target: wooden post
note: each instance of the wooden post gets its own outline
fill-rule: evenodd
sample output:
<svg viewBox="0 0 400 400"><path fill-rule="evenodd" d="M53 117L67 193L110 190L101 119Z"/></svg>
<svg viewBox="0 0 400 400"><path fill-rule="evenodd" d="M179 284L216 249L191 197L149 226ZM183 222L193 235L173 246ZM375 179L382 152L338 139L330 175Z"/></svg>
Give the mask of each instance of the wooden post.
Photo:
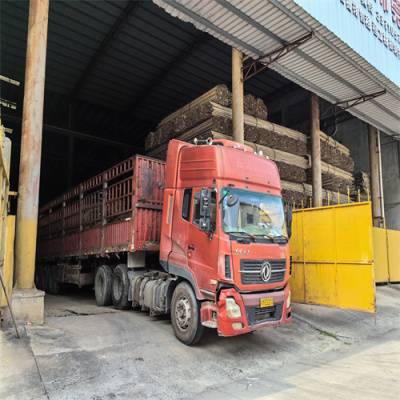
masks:
<svg viewBox="0 0 400 400"><path fill-rule="evenodd" d="M322 198L322 187L321 164L320 137L319 130L320 132L319 107L319 99L317 95L311 92L310 126L311 140L312 166L312 179L313 207L319 207L319 199Z"/></svg>
<svg viewBox="0 0 400 400"><path fill-rule="evenodd" d="M244 143L244 120L243 97L243 86L242 53L234 48L232 48L232 113L233 135L233 140L239 143Z"/></svg>

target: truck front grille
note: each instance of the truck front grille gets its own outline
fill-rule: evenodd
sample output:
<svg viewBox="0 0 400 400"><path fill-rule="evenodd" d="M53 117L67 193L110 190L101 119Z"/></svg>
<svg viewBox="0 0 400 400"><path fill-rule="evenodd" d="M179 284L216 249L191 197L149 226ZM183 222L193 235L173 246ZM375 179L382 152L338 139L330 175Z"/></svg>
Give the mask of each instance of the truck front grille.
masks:
<svg viewBox="0 0 400 400"><path fill-rule="evenodd" d="M248 321L249 325L252 326L261 323L269 321L276 321L281 320L283 307L283 303L279 303L271 307L247 307L245 308Z"/></svg>
<svg viewBox="0 0 400 400"><path fill-rule="evenodd" d="M283 282L285 276L286 268L286 259L274 260L270 260L260 259L254 260L242 259L240 262L241 281L243 285L250 285L270 283L276 283ZM271 266L271 275L270 279L266 282L262 280L261 274L261 270L264 262L268 262Z"/></svg>

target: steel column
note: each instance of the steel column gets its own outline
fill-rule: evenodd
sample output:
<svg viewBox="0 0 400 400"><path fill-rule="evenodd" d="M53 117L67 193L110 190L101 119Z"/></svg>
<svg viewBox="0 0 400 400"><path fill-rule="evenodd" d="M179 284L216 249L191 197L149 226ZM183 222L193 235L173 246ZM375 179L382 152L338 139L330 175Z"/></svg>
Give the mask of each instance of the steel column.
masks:
<svg viewBox="0 0 400 400"><path fill-rule="evenodd" d="M375 127L369 125L369 147L370 163L371 185L371 193L372 209L373 223L375 227L380 227L381 219L382 217L380 201L379 180L379 164L377 150L377 131Z"/></svg>
<svg viewBox="0 0 400 400"><path fill-rule="evenodd" d="M319 101L318 95L311 93L310 121L311 142L312 164L312 183L313 203L313 207L318 207L322 205L322 186L321 163L320 136Z"/></svg>
<svg viewBox="0 0 400 400"><path fill-rule="evenodd" d="M44 93L47 36L49 0L30 0L26 61L25 81L22 128L19 184L18 193L17 221L16 228L15 263L16 288L23 289L34 289L34 279L36 248L39 188L41 153Z"/></svg>
<svg viewBox="0 0 400 400"><path fill-rule="evenodd" d="M380 197L381 213L383 221L384 227L386 227L385 216L384 199L383 178L382 160L382 156L381 151L382 153L381 142L381 133L378 129L377 131L378 151L379 172L379 181Z"/></svg>
<svg viewBox="0 0 400 400"><path fill-rule="evenodd" d="M243 63L242 61L243 57L242 53L234 48L232 48L232 112L233 134L233 140L239 143L244 143L244 119L243 96L243 68L242 70Z"/></svg>

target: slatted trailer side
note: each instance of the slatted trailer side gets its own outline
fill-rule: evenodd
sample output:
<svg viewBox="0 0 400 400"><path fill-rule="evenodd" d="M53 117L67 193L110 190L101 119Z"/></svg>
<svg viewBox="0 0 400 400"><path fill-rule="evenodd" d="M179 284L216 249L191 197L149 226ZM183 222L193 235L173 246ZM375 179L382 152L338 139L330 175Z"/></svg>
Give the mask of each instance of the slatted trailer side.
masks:
<svg viewBox="0 0 400 400"><path fill-rule="evenodd" d="M37 284L45 289L53 279L52 274L56 276L55 281L75 283L80 285L92 283L94 269L102 260L106 261L114 257L126 259L128 252L158 251L160 244L161 221L165 172L165 162L139 155L135 155L75 187L42 207L39 214L37 251L38 269ZM78 280L76 270L80 271Z"/></svg>

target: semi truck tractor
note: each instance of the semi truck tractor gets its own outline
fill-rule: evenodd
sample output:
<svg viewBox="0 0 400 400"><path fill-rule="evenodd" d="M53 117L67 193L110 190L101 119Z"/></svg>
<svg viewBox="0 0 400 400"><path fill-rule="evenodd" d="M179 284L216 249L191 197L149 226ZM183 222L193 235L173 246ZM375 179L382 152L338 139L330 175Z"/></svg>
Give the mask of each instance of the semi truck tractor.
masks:
<svg viewBox="0 0 400 400"><path fill-rule="evenodd" d="M205 327L217 329L219 336L234 336L291 321L291 299L288 281L291 274L291 260L288 240L291 222L291 208L285 213L278 170L274 162L263 156L254 153L251 147L228 140L209 140L191 144L171 139L168 148L166 162L139 155L133 156L70 190L40 209L37 252L36 286L52 294L58 294L66 284L93 285L97 304L102 307L113 304L116 309L141 308L153 315L170 314L175 335L182 342L188 345L196 343L201 337Z"/></svg>

